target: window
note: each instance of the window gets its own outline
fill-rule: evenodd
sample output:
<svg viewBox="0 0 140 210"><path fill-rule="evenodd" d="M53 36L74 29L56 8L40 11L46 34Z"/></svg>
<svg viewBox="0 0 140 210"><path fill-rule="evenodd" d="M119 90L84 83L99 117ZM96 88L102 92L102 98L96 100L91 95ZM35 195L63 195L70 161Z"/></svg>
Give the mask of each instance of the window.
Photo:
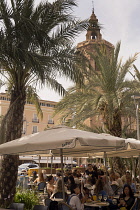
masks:
<svg viewBox="0 0 140 210"><path fill-rule="evenodd" d="M53 118L49 115L48 116L48 124L54 124L54 122Z"/></svg>
<svg viewBox="0 0 140 210"><path fill-rule="evenodd" d="M37 114L33 114L33 117L32 122L39 123L39 118L38 120Z"/></svg>
<svg viewBox="0 0 140 210"><path fill-rule="evenodd" d="M38 127L37 126L33 126L33 130L32 133L37 133L38 131Z"/></svg>

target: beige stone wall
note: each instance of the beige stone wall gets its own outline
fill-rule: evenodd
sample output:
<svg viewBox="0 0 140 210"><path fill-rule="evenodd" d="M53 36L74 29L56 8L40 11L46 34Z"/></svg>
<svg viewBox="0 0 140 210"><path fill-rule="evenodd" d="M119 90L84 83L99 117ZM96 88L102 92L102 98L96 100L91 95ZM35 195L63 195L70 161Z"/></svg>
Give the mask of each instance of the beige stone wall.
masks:
<svg viewBox="0 0 140 210"><path fill-rule="evenodd" d="M54 110L54 106L58 103L53 101L40 100L40 103L44 105L48 104L47 105L49 106L41 106L41 107L43 114L43 119L40 118L40 116L37 116L37 111L34 105L32 104L27 104L25 105L23 121L23 136L26 135L33 134L31 133L43 131L46 127L47 128L60 124L59 119L59 115L55 115L57 116L53 117ZM0 116L5 115L8 109L10 102L8 99L8 97L5 93L1 93L0 96Z"/></svg>

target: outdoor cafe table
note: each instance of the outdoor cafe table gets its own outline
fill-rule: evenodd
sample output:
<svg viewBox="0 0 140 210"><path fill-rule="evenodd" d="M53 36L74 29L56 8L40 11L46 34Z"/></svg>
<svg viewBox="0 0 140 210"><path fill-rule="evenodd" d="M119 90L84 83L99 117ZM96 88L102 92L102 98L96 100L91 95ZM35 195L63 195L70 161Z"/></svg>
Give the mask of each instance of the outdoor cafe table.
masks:
<svg viewBox="0 0 140 210"><path fill-rule="evenodd" d="M59 198L51 198L52 202L53 201L61 202L64 201L63 199Z"/></svg>
<svg viewBox="0 0 140 210"><path fill-rule="evenodd" d="M8 210L4 208L3 208L0 208L0 210ZM7 209L9 210L13 210L15 209Z"/></svg>
<svg viewBox="0 0 140 210"><path fill-rule="evenodd" d="M92 208L96 207L100 207L98 208L104 207L108 207L109 205L109 203L107 202L94 202L94 201L90 203L84 203L85 206L94 207Z"/></svg>

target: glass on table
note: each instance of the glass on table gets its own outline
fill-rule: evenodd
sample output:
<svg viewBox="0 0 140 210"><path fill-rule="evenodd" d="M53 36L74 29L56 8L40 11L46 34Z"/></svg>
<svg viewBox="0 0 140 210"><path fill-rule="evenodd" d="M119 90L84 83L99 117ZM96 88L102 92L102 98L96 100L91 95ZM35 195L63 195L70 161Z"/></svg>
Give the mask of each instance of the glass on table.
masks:
<svg viewBox="0 0 140 210"><path fill-rule="evenodd" d="M112 202L114 205L117 205L117 200L115 199L113 199Z"/></svg>
<svg viewBox="0 0 140 210"><path fill-rule="evenodd" d="M99 194L98 197L98 198L101 202L102 198L102 194Z"/></svg>
<svg viewBox="0 0 140 210"><path fill-rule="evenodd" d="M106 196L108 195L104 195L103 198L106 203L108 197Z"/></svg>
<svg viewBox="0 0 140 210"><path fill-rule="evenodd" d="M97 195L95 194L93 194L92 199L93 197L93 201L97 201Z"/></svg>

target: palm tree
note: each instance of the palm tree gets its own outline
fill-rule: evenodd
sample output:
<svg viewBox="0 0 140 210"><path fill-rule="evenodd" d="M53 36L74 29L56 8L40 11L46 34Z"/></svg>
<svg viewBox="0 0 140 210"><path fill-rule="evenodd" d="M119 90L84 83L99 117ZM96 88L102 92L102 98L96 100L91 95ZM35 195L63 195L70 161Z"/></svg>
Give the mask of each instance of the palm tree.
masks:
<svg viewBox="0 0 140 210"><path fill-rule="evenodd" d="M62 95L64 95L65 90L61 84L60 85L55 77L64 75L63 76L70 79L75 82L82 83L83 77L80 71L80 54L76 54L76 50L73 45L73 41L76 36L87 27L87 21L83 21L77 20L70 14L74 5L76 6L75 0L57 0L53 3L46 2L42 2L35 7L34 4L34 0L10 0L9 6L6 0L0 0L0 72L6 79L8 81L11 99L9 109L2 122L0 140L0 144L21 137L21 133L23 124L23 114L25 102L28 96L26 92L30 92L30 97L32 94L32 101L38 97L35 95L37 83L42 87L47 85ZM8 205L12 200L15 193L15 189L17 176L18 156L14 155L5 155L3 157L0 184L0 206Z"/></svg>
<svg viewBox="0 0 140 210"><path fill-rule="evenodd" d="M121 59L119 62L118 58L120 49L120 42L116 44L116 48L109 51L105 46L101 46L96 48L96 55L89 54L95 60L98 71L96 71L91 67L84 70L85 82L82 88L77 86L72 87L66 95L58 104L56 108L56 113L62 113L62 120L66 119L66 120L71 126L75 125L80 126L89 118L93 120L98 117L102 117L103 129L104 132L108 132L113 135L117 136L121 136L123 127L122 122L122 117L128 116L134 116L134 105L133 101L131 97L134 93L139 85L138 82L134 82L126 80L126 75L131 69L133 64L136 59L137 54L130 58L123 64Z"/></svg>

